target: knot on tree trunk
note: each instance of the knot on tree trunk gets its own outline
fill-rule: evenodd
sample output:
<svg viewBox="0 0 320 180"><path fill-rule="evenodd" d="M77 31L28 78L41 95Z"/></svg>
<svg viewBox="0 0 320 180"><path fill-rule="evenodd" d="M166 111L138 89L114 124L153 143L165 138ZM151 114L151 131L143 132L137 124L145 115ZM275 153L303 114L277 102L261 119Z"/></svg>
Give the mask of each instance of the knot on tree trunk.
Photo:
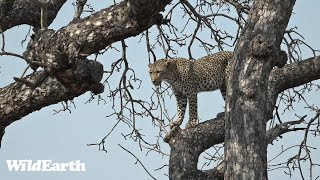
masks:
<svg viewBox="0 0 320 180"><path fill-rule="evenodd" d="M99 62L90 60L89 63L90 65L91 63L90 70L90 78L89 82L91 82L91 85L90 90L96 95L101 93L104 92L104 85L101 83L100 82L102 79L104 70L103 69L103 65Z"/></svg>
<svg viewBox="0 0 320 180"><path fill-rule="evenodd" d="M58 38L57 33L53 30L48 29L37 31L31 38L26 51L23 54L27 61L30 65L35 71L39 66L43 68L47 75L48 76L54 77L64 86L71 91L77 94L81 94L87 91L92 91L95 95L104 92L104 86L100 82L103 76L103 65L96 61L89 60L79 55L79 48L77 47L77 43L70 43L67 48L67 51L72 51L66 54L63 50L65 47L60 43L54 42Z"/></svg>
<svg viewBox="0 0 320 180"><path fill-rule="evenodd" d="M181 133L182 129L178 126L174 126L169 133L165 136L164 141L165 142L169 144L172 143L174 143L175 139L179 138L180 136L181 138Z"/></svg>
<svg viewBox="0 0 320 180"><path fill-rule="evenodd" d="M89 60L85 58L81 58L83 59L77 59L75 62L74 66L73 66L65 71L60 72L56 74L56 76L60 83L61 83L67 88L70 90L80 93L87 91L91 91L95 94L98 94L103 92L104 90L104 86L99 82L102 80L103 74L103 66L100 62L92 60Z"/></svg>
<svg viewBox="0 0 320 180"><path fill-rule="evenodd" d="M282 68L286 63L288 58L287 55L288 54L284 51L280 51L279 55L278 56L275 60L275 61L274 65L278 67L278 68Z"/></svg>
<svg viewBox="0 0 320 180"><path fill-rule="evenodd" d="M91 65L89 65L90 69L90 81L94 83L98 83L102 80L103 74L103 65L101 63L97 61L90 60L87 62Z"/></svg>
<svg viewBox="0 0 320 180"><path fill-rule="evenodd" d="M160 26L160 25L164 24L168 24L170 21L170 19L164 19L162 14L158 14L155 16L156 20L156 25Z"/></svg>
<svg viewBox="0 0 320 180"><path fill-rule="evenodd" d="M260 34L259 34L252 40L251 45L251 53L253 57L257 57L259 58L263 57L267 57L273 52L274 48L274 43L275 39L271 37L268 37L264 35Z"/></svg>

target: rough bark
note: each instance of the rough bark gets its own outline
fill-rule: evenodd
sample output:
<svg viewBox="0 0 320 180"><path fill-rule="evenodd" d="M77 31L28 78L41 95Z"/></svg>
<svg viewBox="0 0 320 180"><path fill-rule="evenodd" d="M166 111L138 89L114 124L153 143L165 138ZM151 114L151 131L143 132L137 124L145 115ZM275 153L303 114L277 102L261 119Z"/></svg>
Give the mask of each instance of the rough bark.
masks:
<svg viewBox="0 0 320 180"><path fill-rule="evenodd" d="M287 89L299 86L312 81L313 80L319 79L320 65L320 57L318 56L316 57L312 57L307 59L303 61L301 61L287 65L282 68L278 68L273 70L270 75L269 80L268 93L268 97L269 103L267 107L269 108L268 111L270 113L272 112L275 104L276 103L277 95Z"/></svg>
<svg viewBox="0 0 320 180"><path fill-rule="evenodd" d="M59 76L53 77L47 76L45 71L41 71L35 72L23 79L28 81L28 82L36 84L39 79L43 81L36 87L29 86L23 82L18 82L12 83L4 88L0 88L0 109L1 107L0 116L0 125L7 126L14 121L19 119L34 111L41 109L43 107L72 99L88 91L95 91L95 88L99 88L99 83L102 78L103 72L103 67L98 61L90 61L86 59L78 60L76 65Z"/></svg>
<svg viewBox="0 0 320 180"><path fill-rule="evenodd" d="M139 34L153 25L157 23L161 23L162 17L159 13L170 1L170 0L158 2L160 1L144 1L146 5L141 8L144 12L135 11L138 7L133 6L136 4L130 4L130 1L124 1L116 5L104 9L86 18L72 22L67 26L55 32L49 30L45 32L41 31L35 35L33 41L29 44L28 49L24 54L27 59L45 64L47 69L51 71L57 71L71 66L75 58L84 57L97 52L113 43ZM44 35L47 38L43 38Z"/></svg>
<svg viewBox="0 0 320 180"><path fill-rule="evenodd" d="M224 116L213 120L209 120L205 122L198 125L194 128L182 130L180 128L167 140L171 148L170 158L169 165L169 175L170 179L178 180L189 179L201 180L212 179L223 179L223 175L215 169L207 172L201 171L197 169L198 158L201 153L212 146L212 145L222 143L224 140Z"/></svg>
<svg viewBox="0 0 320 180"><path fill-rule="evenodd" d="M101 79L102 75L100 63L91 63L85 59L86 56L95 53L104 48L117 41L131 37L139 34L153 25L162 23L162 17L159 13L171 0L160 1L156 0L142 0L138 1L124 1L116 5L103 9L88 17L72 22L56 32L52 30L41 30L34 35L23 55L34 69L41 65L45 72L35 72L25 79L34 84L41 82L36 88L28 86L20 81L11 84L1 89L0 94L1 99L0 104L1 109L0 114L0 137L2 137L4 128L13 122L30 113L41 108L55 103L72 99L90 90L98 93L102 91L102 86L96 81ZM4 31L9 28L21 24L29 24L38 27L40 24L40 9L39 4L32 1L23 1L25 6L21 7L23 3L19 0L16 0L6 16L8 19L1 19L0 25ZM50 1L55 3L60 2L59 7L55 11L54 18L60 8L65 1ZM29 11L22 14L26 7ZM6 25L10 18L13 22ZM53 8L48 4L48 11ZM23 21L23 17L27 17L27 21ZM39 75L39 73L44 73L46 76ZM9 14L16 12L13 16ZM97 64L93 67L91 64ZM14 19L22 19L19 21ZM42 79L47 76L50 77Z"/></svg>
<svg viewBox="0 0 320 180"><path fill-rule="evenodd" d="M40 28L40 5L38 0L4 0L0 1L0 24L2 31L5 31L13 27L24 24L30 25L37 28ZM67 0L50 0L48 3L48 12L47 16L48 20L48 25L50 25L53 21L61 8L66 1Z"/></svg>
<svg viewBox="0 0 320 180"><path fill-rule="evenodd" d="M185 130L178 129L167 141L171 148L169 167L169 175L170 179L179 180L191 179L194 180L205 180L209 179L216 180L220 180L224 179L225 163L221 162L218 166L210 170L204 171L197 169L198 160L199 156L202 152L216 144L224 142L225 137L225 133L224 129L225 125L225 116L221 116L214 119L209 120L199 124L195 128L189 129L183 129ZM301 123L303 119L302 120L283 123L273 128L268 130L266 135L267 143L270 144L279 136L287 132L301 130L299 129L290 129L295 125Z"/></svg>
<svg viewBox="0 0 320 180"><path fill-rule="evenodd" d="M284 32L290 17L295 1L291 1L255 0L250 11L249 18L238 42L235 48L234 57L235 60L230 68L231 74L228 83L228 92L226 104L226 124L225 147L225 171L224 178L230 180L254 179L267 180L267 156L266 121L270 116L267 111L267 101L268 78L274 64L280 53L280 44L282 40Z"/></svg>

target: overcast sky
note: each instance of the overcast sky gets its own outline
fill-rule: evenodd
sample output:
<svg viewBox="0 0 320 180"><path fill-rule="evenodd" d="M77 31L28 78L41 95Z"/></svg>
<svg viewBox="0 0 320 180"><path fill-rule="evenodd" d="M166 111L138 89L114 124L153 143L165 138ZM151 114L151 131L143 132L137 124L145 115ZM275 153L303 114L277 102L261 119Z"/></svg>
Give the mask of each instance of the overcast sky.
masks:
<svg viewBox="0 0 320 180"><path fill-rule="evenodd" d="M44 180L66 180L75 179L82 180L103 178L108 180L131 179L151 179L139 164L135 164L136 160L117 145L120 144L134 153L157 179L169 179L163 174L167 174L167 169L156 171L154 170L168 163L168 158L152 152L146 156L146 151L140 151L137 143L131 140L125 140L121 134L127 134L131 130L124 124L120 124L108 139L106 143L107 153L99 151L97 147L89 147L85 144L99 142L110 130L117 121L115 117L105 117L112 112L110 103L97 105L97 101L85 104L91 94L87 93L73 100L77 108L71 107L72 113L62 112L54 115L54 111L62 108L61 104L54 105L44 108L25 117L7 127L0 151L0 177L4 180L19 180L23 179ZM319 16L320 1L316 0L303 1L298 0L289 27L297 26L299 31L310 45L316 49L320 49ZM32 160L49 159L58 162L67 162L78 159L86 164L86 172L9 172L5 161L10 159L28 159ZM140 36L126 40L128 47L127 55L130 66L136 70L136 75L143 80L141 89L135 92L136 97L149 97L152 93L152 86L150 82L147 68L148 56L144 43L138 43ZM200 121L214 117L219 112L223 110L224 102L218 91L199 95L199 115ZM0 57L0 88L13 82L12 77L21 76L26 64L22 60L9 57ZM20 26L9 30L5 33L6 39L6 50L21 53L25 50L26 42L21 48L21 42L27 34L29 27L25 26ZM50 28L57 30L69 23L73 16L72 1L67 1ZM274 146L269 146L269 158L281 152L281 144L288 147L301 141L302 135L298 136L293 133L285 134L283 139L274 143ZM142 119L137 119L137 127L150 136L157 134L157 129L152 126L151 119L147 117ZM121 57L121 53L113 51L103 56L99 56L98 60L104 64L105 71L110 68L110 64ZM295 113L299 115L309 114L302 105L296 105L296 112L287 113L283 118L287 120L295 120ZM270 179L290 179L280 170L270 173ZM108 6L107 1L89 0L97 10ZM319 92L306 95L308 100L312 103L319 105ZM182 47L179 51L179 56L187 58L187 47ZM171 100L168 107L173 116L175 112L175 101ZM314 161L320 163L320 150L314 150ZM205 55L203 50L193 51L195 59ZM311 143L320 147L319 140L310 139ZM304 48L303 52L306 58L312 54ZM162 147L169 154L169 149L167 144L163 143ZM316 175L320 175L320 168L317 169ZM104 93L105 98L108 93Z"/></svg>

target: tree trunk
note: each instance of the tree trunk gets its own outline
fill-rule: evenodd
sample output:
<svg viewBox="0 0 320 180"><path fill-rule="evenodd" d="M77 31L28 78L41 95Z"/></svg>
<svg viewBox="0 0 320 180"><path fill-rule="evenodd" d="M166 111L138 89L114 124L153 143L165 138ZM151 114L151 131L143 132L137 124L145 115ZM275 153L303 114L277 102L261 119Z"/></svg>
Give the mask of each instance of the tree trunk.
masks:
<svg viewBox="0 0 320 180"><path fill-rule="evenodd" d="M267 152L266 129L266 121L270 116L267 111L268 99L268 79L271 71L280 53L280 44L282 40L284 32L290 17L295 1L255 0L253 4L245 27L235 49L234 60L230 68L231 74L228 83L228 90L226 106L226 122L225 145L225 172L224 179L231 180L245 180L249 179L262 180L267 179Z"/></svg>

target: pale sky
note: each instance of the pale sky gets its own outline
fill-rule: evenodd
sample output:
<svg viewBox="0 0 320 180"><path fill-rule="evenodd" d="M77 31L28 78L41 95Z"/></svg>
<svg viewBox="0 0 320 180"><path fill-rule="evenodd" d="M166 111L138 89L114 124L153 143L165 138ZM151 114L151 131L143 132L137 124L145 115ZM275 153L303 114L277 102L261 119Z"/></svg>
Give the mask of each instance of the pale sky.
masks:
<svg viewBox="0 0 320 180"><path fill-rule="evenodd" d="M117 145L120 144L131 151L141 160L152 175L158 179L164 180L169 178L163 175L168 173L166 168L158 171L154 170L168 163L168 158L152 152L146 156L146 150L140 151L138 144L131 140L125 140L121 134L128 134L131 130L124 124L120 124L106 141L107 154L99 151L97 147L88 147L86 144L99 142L107 134L117 121L115 117L105 117L111 113L111 103L104 105L97 105L97 101L85 104L91 95L87 93L73 100L77 108L71 107L72 113L64 112L53 115L55 110L62 108L61 104L49 106L31 114L12 124L8 127L2 141L2 147L0 151L0 171L1 179L10 180L32 179L37 180L66 180L75 179L82 180L103 178L110 180L141 179L151 179L139 164L135 164L136 160ZM319 18L320 1L314 0L304 1L298 0L289 27L297 26L299 31L310 45L316 49L320 49ZM86 164L86 172L9 172L5 161L10 159L27 159L31 160L48 159L58 162L67 162L78 159ZM127 56L131 67L136 70L137 76L143 80L141 89L137 90L134 95L138 98L151 96L153 87L150 82L147 68L148 56L144 42L138 43L140 36L126 40L128 46L127 51ZM217 91L199 94L199 115L200 121L212 118L223 109L224 104L221 95ZM17 77L21 75L26 65L22 60L10 57L0 57L0 88L13 82L12 77ZM6 40L6 50L18 53L25 51L26 42L22 48L20 44L28 32L28 26L19 26L5 32ZM302 134L287 133L280 141L276 141L273 146L269 146L269 158L281 152L281 144L284 148L302 141ZM56 30L68 24L73 16L72 1L67 1L54 22L50 27ZM158 128L153 128L150 117L137 119L137 127L150 137L156 135ZM121 53L113 51L97 58L106 70L110 70L110 64L121 57ZM282 120L296 120L294 114L302 115L310 114L310 118L314 115L304 108L303 104L297 104L295 112L286 113ZM270 172L269 179L289 179L289 176L285 175L282 170ZM305 95L311 104L319 105L319 92ZM96 10L109 6L106 2L102 3L97 0L90 0ZM175 100L167 101L168 109L172 116L175 112ZM195 47L192 55L196 58L206 55L204 51ZM188 58L187 47L180 47L179 56ZM320 151L315 149L313 162L320 162ZM310 143L320 148L320 141L310 138ZM169 146L163 142L161 146L169 154ZM305 58L310 57L310 52L303 48ZM316 170L315 175L320 175L320 167ZM152 27L151 33L155 33L156 28ZM157 55L162 56L161 51L157 50ZM290 156L285 153L284 161ZM297 176L291 179L301 179ZM107 93L102 94L105 98ZM119 42L115 45L119 47Z"/></svg>

